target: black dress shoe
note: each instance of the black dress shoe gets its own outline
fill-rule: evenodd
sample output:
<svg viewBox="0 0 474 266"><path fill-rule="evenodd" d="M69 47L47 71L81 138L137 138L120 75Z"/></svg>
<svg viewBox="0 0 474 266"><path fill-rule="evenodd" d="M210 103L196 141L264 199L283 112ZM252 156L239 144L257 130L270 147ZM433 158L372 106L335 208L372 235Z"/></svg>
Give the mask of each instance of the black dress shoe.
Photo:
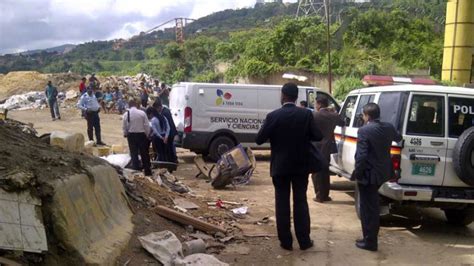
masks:
<svg viewBox="0 0 474 266"><path fill-rule="evenodd" d="M376 245L369 245L364 241L360 242L356 242L356 247L362 249L370 251L377 251L378 249Z"/></svg>
<svg viewBox="0 0 474 266"><path fill-rule="evenodd" d="M283 249L290 251L294 250L293 249L291 244L289 245L287 245L280 243L280 247Z"/></svg>
<svg viewBox="0 0 474 266"><path fill-rule="evenodd" d="M305 250L312 248L314 246L314 242L312 239L308 245L306 245L300 246L300 249L304 251Z"/></svg>
<svg viewBox="0 0 474 266"><path fill-rule="evenodd" d="M330 197L325 198L327 199L322 199L315 197L317 198L313 198L313 201L320 203L322 203L332 201L332 198Z"/></svg>
<svg viewBox="0 0 474 266"><path fill-rule="evenodd" d="M357 243L364 243L364 239L362 237L361 239L357 239L356 242Z"/></svg>

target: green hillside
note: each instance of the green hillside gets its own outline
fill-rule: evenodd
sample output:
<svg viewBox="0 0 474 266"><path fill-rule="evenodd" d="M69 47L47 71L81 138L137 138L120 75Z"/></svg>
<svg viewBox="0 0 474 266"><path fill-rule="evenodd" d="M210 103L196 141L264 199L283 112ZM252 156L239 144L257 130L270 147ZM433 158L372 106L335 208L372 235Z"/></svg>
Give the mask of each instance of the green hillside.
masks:
<svg viewBox="0 0 474 266"><path fill-rule="evenodd" d="M186 29L186 41L182 44L174 43L174 32L169 30L155 32L138 36L123 44L120 49L114 49L114 41L99 41L82 44L65 54L43 52L32 55L9 55L0 57L0 73L18 70L37 70L45 72L60 72L71 71L83 74L94 72L108 74L135 74L139 72L146 72L161 78L168 83L180 81L215 81L224 79L230 83L239 77L255 76L262 77L276 71L301 70L324 74L327 70L326 39L326 29L318 17L295 19L297 5L269 4L252 8L221 11L200 19L188 25ZM331 29L333 48L333 67L336 75L359 77L367 73L382 74L402 74L417 70L430 70L433 76L439 78L441 69L444 22L445 1L438 2L409 0L378 0L371 3L357 4L334 4ZM215 73L215 66L220 63L226 63L229 67L225 73Z"/></svg>

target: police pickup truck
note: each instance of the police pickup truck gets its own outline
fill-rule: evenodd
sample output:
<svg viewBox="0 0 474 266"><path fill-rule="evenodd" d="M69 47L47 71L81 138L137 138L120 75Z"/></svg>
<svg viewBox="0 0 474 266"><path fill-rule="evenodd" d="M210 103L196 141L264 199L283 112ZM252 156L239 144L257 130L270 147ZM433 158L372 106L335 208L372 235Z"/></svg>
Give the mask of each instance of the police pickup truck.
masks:
<svg viewBox="0 0 474 266"><path fill-rule="evenodd" d="M335 134L339 152L331 157L331 171L348 179L354 168L358 128L363 125L362 108L366 103L377 102L381 109L381 121L392 123L404 137L400 143L394 143L391 149L392 161L395 175L380 188L379 192L384 210L414 204L420 207L435 207L443 210L449 223L460 225L469 225L474 219L474 89L428 85L408 84L404 85L378 86L354 90L347 97L340 112L346 122L345 127L336 127ZM356 190L356 210L359 206L358 195Z"/></svg>

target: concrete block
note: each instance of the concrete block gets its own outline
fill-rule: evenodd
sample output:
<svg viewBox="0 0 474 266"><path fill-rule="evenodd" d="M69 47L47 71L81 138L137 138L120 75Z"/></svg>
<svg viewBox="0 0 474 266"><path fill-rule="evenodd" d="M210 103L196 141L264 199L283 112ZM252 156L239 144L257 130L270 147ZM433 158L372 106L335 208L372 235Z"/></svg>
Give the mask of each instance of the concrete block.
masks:
<svg viewBox="0 0 474 266"><path fill-rule="evenodd" d="M24 203L19 203L20 217L21 221L21 225L32 226L43 227L43 220L40 207L36 205Z"/></svg>
<svg viewBox="0 0 474 266"><path fill-rule="evenodd" d="M0 200L0 223L19 224L20 224L20 212L18 204L19 203L14 201Z"/></svg>
<svg viewBox="0 0 474 266"><path fill-rule="evenodd" d="M27 190L19 193L15 192L11 193L0 189L0 195L2 199L0 199L0 249L17 250L40 253L48 249L45 229L43 223L41 209L41 201L37 198L32 196Z"/></svg>
<svg viewBox="0 0 474 266"><path fill-rule="evenodd" d="M83 174L73 175L57 181L54 185L55 193L50 207L52 211L55 235L67 249L77 252L84 260L84 264L114 265L116 257L120 255L121 250L127 245L133 231L133 225L131 221L132 214L129 208L123 186L115 170L109 166L102 165L90 168L93 179Z"/></svg>
<svg viewBox="0 0 474 266"><path fill-rule="evenodd" d="M83 151L84 147L84 137L82 134L78 133L70 133L58 131L56 131L51 133L50 140L50 144L56 146L58 146L66 150L74 152L79 152Z"/></svg>
<svg viewBox="0 0 474 266"><path fill-rule="evenodd" d="M21 226L21 234L23 242L23 249L24 251L35 252L40 252L48 249L47 244L47 239L46 234L44 228L40 227L30 226Z"/></svg>
<svg viewBox="0 0 474 266"><path fill-rule="evenodd" d="M18 224L12 224L0 223L0 249L17 250L21 250L23 247L22 237L21 230L21 226Z"/></svg>

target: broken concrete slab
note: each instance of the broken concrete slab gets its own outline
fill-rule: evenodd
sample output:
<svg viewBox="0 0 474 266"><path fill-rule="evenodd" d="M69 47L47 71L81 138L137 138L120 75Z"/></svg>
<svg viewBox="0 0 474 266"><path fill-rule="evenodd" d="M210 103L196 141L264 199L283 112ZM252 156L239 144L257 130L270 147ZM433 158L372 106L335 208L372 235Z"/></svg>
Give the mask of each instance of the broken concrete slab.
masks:
<svg viewBox="0 0 474 266"><path fill-rule="evenodd" d="M43 223L40 200L26 191L22 192L8 192L0 188L0 249L13 250L18 250L30 252L40 253L48 250L45 227Z"/></svg>
<svg viewBox="0 0 474 266"><path fill-rule="evenodd" d="M183 198L174 198L173 201L174 204L179 207L188 210L192 210L199 209L199 206L194 203Z"/></svg>

